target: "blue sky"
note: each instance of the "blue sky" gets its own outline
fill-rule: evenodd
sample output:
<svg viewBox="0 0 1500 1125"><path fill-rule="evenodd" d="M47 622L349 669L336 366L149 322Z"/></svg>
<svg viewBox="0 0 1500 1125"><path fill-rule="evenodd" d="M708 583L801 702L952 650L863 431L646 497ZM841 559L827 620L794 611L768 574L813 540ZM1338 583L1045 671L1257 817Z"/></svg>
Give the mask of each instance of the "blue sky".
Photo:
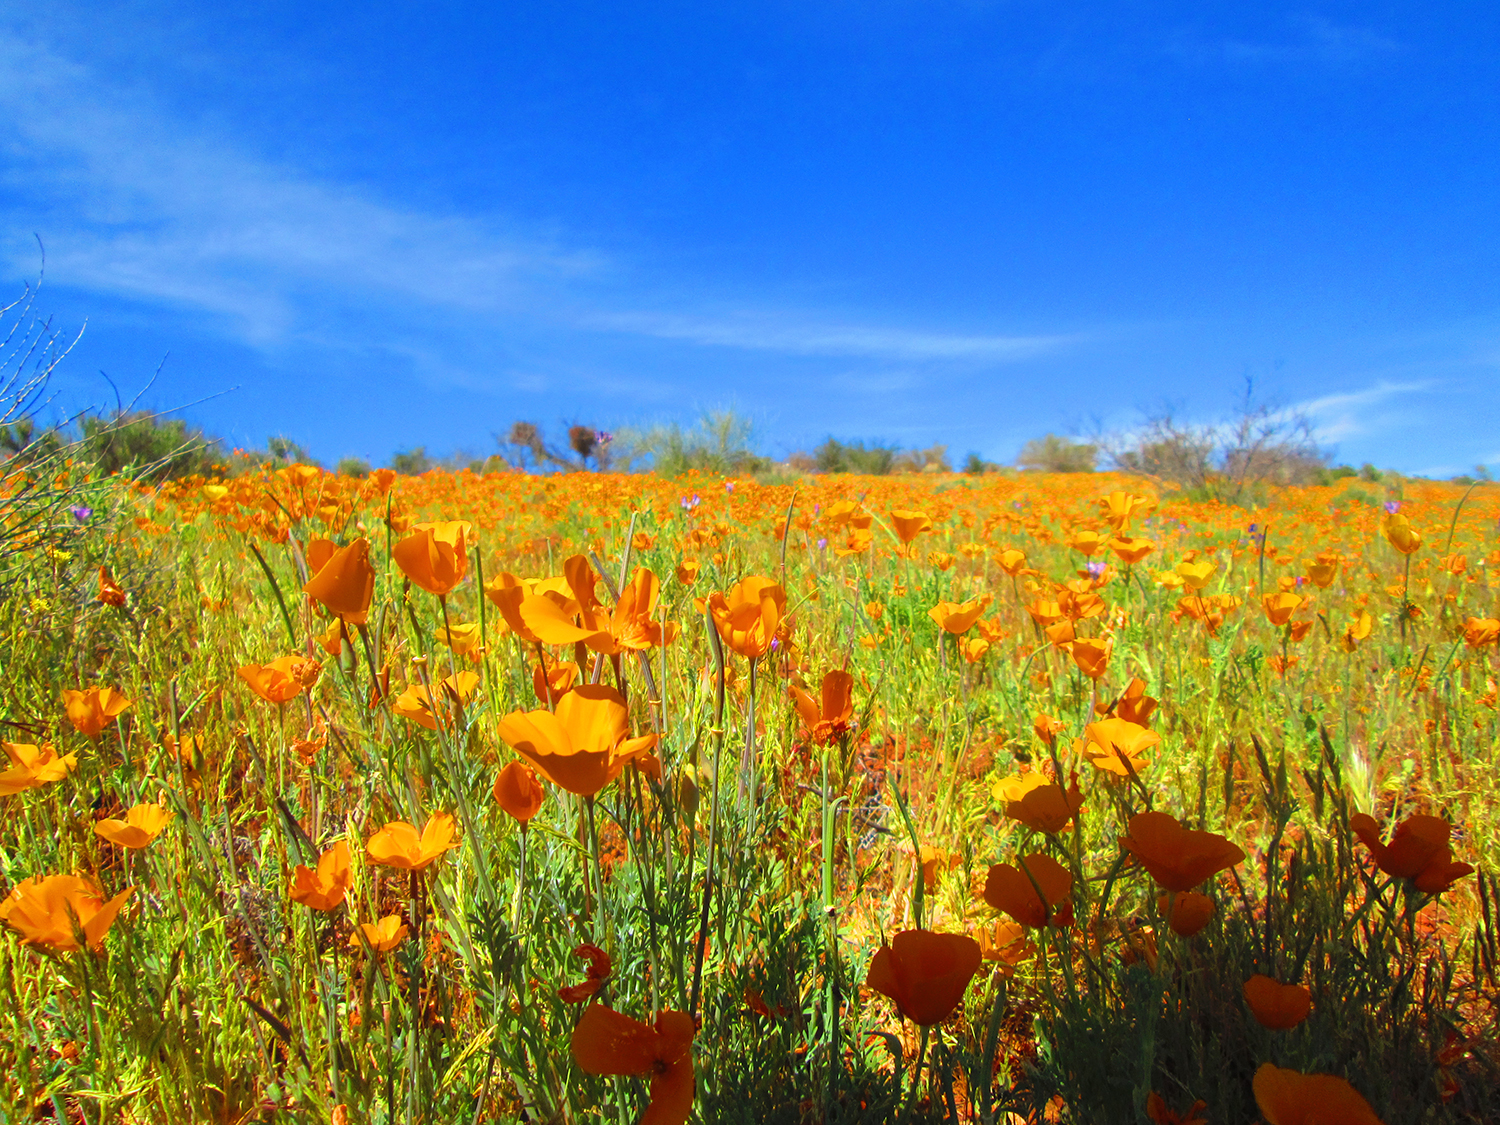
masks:
<svg viewBox="0 0 1500 1125"><path fill-rule="evenodd" d="M1347 4L874 2L387 4L264 3L240 6L11 0L0 20L0 249L11 292L37 273L36 233L48 252L42 304L61 325L88 327L57 378L55 409L114 400L101 369L130 396L166 361L142 403L183 413L241 446L286 432L327 461L354 454L380 462L401 447L486 452L514 419L609 426L692 419L729 403L754 418L764 449L779 455L838 434L1011 460L1025 440L1051 430L1125 429L1163 403L1203 421L1229 410L1248 377L1268 400L1305 409L1340 460L1445 476L1500 456L1500 9L1492 4Z"/></svg>

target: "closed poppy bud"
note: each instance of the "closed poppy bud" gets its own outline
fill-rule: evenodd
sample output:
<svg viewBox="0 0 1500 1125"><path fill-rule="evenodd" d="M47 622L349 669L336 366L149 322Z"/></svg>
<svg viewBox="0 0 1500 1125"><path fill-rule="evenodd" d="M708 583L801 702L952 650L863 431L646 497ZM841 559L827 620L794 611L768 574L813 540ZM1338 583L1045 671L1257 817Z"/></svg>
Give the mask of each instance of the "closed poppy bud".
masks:
<svg viewBox="0 0 1500 1125"><path fill-rule="evenodd" d="M1191 937L1204 928L1216 913L1216 906L1211 898L1196 892L1184 892L1173 896L1161 895L1158 900L1158 910L1165 915L1170 910L1168 925L1177 934L1184 937Z"/></svg>
<svg viewBox="0 0 1500 1125"><path fill-rule="evenodd" d="M362 949L367 947L377 953L387 953L397 948L409 936L409 929L400 915L389 915L381 918L375 923L363 923L350 936L348 944L352 949Z"/></svg>
<svg viewBox="0 0 1500 1125"><path fill-rule="evenodd" d="M1213 875L1244 861L1244 851L1221 835L1186 829L1174 818L1160 811L1136 814L1129 821L1129 835L1121 838L1122 845L1164 890L1179 893L1191 890Z"/></svg>
<svg viewBox="0 0 1500 1125"><path fill-rule="evenodd" d="M894 509L890 513L891 522L897 537L903 545L910 545L918 535L931 529L933 525L931 518L923 512L910 510Z"/></svg>
<svg viewBox="0 0 1500 1125"><path fill-rule="evenodd" d="M1393 548L1404 555L1410 555L1421 547L1422 537L1410 525L1406 517L1398 512L1387 515L1382 528L1384 535Z"/></svg>
<svg viewBox="0 0 1500 1125"><path fill-rule="evenodd" d="M1072 874L1055 860L1039 852L1020 858L1020 866L1000 864L990 866L982 895L989 905L1007 914L1021 925L1031 928L1040 928L1049 924L1055 927L1067 926L1073 922Z"/></svg>
<svg viewBox="0 0 1500 1125"><path fill-rule="evenodd" d="M1383 1125L1367 1101L1344 1078L1329 1074L1306 1074L1265 1063L1258 1068L1253 1079L1253 1092L1258 1106L1268 1125Z"/></svg>
<svg viewBox="0 0 1500 1125"><path fill-rule="evenodd" d="M118 819L107 819L97 822L94 827L97 835L126 849L143 849L153 841L173 818L174 814L158 804L141 804L130 809L123 821Z"/></svg>
<svg viewBox="0 0 1500 1125"><path fill-rule="evenodd" d="M1285 1030L1296 1026L1306 1019L1311 1009L1311 994L1307 988L1299 984L1284 984L1262 974L1255 974L1246 981L1243 987L1243 993L1254 1017L1263 1027L1275 1030Z"/></svg>
<svg viewBox="0 0 1500 1125"><path fill-rule="evenodd" d="M982 961L980 945L967 935L914 929L895 933L889 945L882 945L871 961L865 984L895 1001L902 1015L920 1026L931 1026L947 1018L957 1006Z"/></svg>
<svg viewBox="0 0 1500 1125"><path fill-rule="evenodd" d="M500 771L493 788L494 797L503 810L524 827L539 811L545 799L545 791L534 772L519 762L511 762Z"/></svg>
<svg viewBox="0 0 1500 1125"><path fill-rule="evenodd" d="M131 701L115 688L92 686L81 690L65 690L62 695L68 717L78 731L89 738L97 738L104 728L131 706Z"/></svg>
<svg viewBox="0 0 1500 1125"><path fill-rule="evenodd" d="M391 555L403 572L414 584L443 598L459 585L467 573L468 563L467 549L473 534L472 525L465 520L414 524L410 533L392 548Z"/></svg>
<svg viewBox="0 0 1500 1125"><path fill-rule="evenodd" d="M351 625L366 623L373 593L375 570L369 559L369 542L362 536L344 547L327 554L303 588L305 593ZM316 559L311 544L307 555L310 567ZM326 552L318 551L319 557Z"/></svg>

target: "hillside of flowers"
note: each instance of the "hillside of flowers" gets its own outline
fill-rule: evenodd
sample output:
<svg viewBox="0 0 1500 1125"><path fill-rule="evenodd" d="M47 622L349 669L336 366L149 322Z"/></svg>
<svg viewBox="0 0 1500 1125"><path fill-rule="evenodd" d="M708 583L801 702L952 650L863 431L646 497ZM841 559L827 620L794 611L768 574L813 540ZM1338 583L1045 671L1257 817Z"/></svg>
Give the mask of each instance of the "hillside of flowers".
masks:
<svg viewBox="0 0 1500 1125"><path fill-rule="evenodd" d="M0 1120L20 1122L910 1122L1350 1125L1496 1121L1500 724L1500 486L1360 481L1275 491L1251 508L1176 498L1166 485L1113 474L812 475L778 486L722 477L448 472L338 476L305 464L145 487L59 459L0 467Z"/></svg>

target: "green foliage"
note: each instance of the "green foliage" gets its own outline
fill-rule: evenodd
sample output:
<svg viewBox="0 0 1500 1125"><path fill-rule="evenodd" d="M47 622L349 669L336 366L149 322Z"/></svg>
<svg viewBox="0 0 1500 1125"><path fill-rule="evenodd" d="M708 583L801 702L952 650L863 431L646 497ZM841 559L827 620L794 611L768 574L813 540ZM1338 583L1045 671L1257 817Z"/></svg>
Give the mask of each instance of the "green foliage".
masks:
<svg viewBox="0 0 1500 1125"><path fill-rule="evenodd" d="M179 418L168 418L143 411L117 413L113 416L87 415L80 419L81 444L98 471L105 474L123 473L135 479L153 482L190 476L216 476L224 473L223 450L218 440L208 437Z"/></svg>
<svg viewBox="0 0 1500 1125"><path fill-rule="evenodd" d="M818 472L827 473L852 473L864 475L887 475L895 470L900 449L895 445L872 442L867 446L863 440L844 442L830 436L814 451L814 463Z"/></svg>
<svg viewBox="0 0 1500 1125"><path fill-rule="evenodd" d="M1017 465L1024 470L1053 473L1075 473L1094 472L1098 461L1099 449L1096 445L1049 433L1042 438L1029 441L1022 449L1017 458Z"/></svg>
<svg viewBox="0 0 1500 1125"><path fill-rule="evenodd" d="M426 454L425 447L419 446L411 450L397 452L390 458L389 467L404 476L414 476L423 474L436 467L435 462Z"/></svg>
<svg viewBox="0 0 1500 1125"><path fill-rule="evenodd" d="M641 429L623 428L614 436L614 464L621 469L648 468L661 476L678 477L693 471L731 476L765 473L771 469L770 460L754 452L752 422L731 408L706 412L692 429L685 430L675 423Z"/></svg>

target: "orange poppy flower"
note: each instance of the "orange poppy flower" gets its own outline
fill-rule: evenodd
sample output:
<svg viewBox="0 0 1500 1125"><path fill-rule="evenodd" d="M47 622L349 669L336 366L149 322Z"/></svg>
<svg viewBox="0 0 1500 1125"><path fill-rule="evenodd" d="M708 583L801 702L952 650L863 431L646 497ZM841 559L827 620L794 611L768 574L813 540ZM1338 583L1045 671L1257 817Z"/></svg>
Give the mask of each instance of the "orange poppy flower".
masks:
<svg viewBox="0 0 1500 1125"><path fill-rule="evenodd" d="M989 905L1007 914L1021 925L1031 928L1040 928L1049 924L1057 928L1068 926L1073 922L1072 874L1055 860L1041 853L1035 853L1019 859L1020 866L999 863L990 867L982 895Z"/></svg>
<svg viewBox="0 0 1500 1125"><path fill-rule="evenodd" d="M1170 1109L1163 1098L1154 1091L1148 1093L1146 1108L1147 1116L1157 1125L1208 1125L1208 1120L1201 1112L1207 1109L1207 1103L1202 1100L1196 1100L1185 1113L1180 1114Z"/></svg>
<svg viewBox="0 0 1500 1125"><path fill-rule="evenodd" d="M1268 1125L1383 1125L1370 1104L1343 1078L1328 1074L1307 1074L1266 1063L1257 1068L1253 1081L1253 1091L1258 1106Z"/></svg>
<svg viewBox="0 0 1500 1125"><path fill-rule="evenodd" d="M297 655L287 655L264 665L248 664L239 668L236 673L259 696L269 702L280 704L291 700L316 683L322 669L318 661Z"/></svg>
<svg viewBox="0 0 1500 1125"><path fill-rule="evenodd" d="M436 730L441 716L446 723L447 706L434 710L426 685L412 683L392 702L392 712L430 730ZM455 698L462 703L472 697L480 682L479 674L469 671L462 671L446 677L437 684L438 692L445 705L451 703Z"/></svg>
<svg viewBox="0 0 1500 1125"><path fill-rule="evenodd" d="M81 690L65 690L62 695L68 717L78 731L89 738L97 738L104 728L131 706L131 701L115 688L92 686Z"/></svg>
<svg viewBox="0 0 1500 1125"><path fill-rule="evenodd" d="M892 509L889 514L896 536L904 546L909 546L920 533L931 530L933 522L929 516L920 511L897 509Z"/></svg>
<svg viewBox="0 0 1500 1125"><path fill-rule="evenodd" d="M1108 538L1096 531L1086 529L1075 532L1068 541L1071 548L1078 551L1088 557L1092 557L1105 547Z"/></svg>
<svg viewBox="0 0 1500 1125"><path fill-rule="evenodd" d="M1033 732L1038 739L1045 743L1049 743L1060 733L1064 730L1066 724L1062 720L1040 713L1035 718L1033 724Z"/></svg>
<svg viewBox="0 0 1500 1125"><path fill-rule="evenodd" d="M1080 639L1073 642L1069 649L1072 659L1086 677L1097 681L1106 673L1112 650L1112 643L1101 639Z"/></svg>
<svg viewBox="0 0 1500 1125"><path fill-rule="evenodd" d="M1081 790L1076 782L1065 790L1061 785L1049 782L1044 774L1035 771L1024 775L1002 779L995 786L993 792L996 799L1004 804L1005 816L1035 830L1051 834L1062 831L1083 806Z"/></svg>
<svg viewBox="0 0 1500 1125"><path fill-rule="evenodd" d="M466 656L478 654L483 640L478 622L466 623L453 622L450 626L437 628L434 633L434 639L440 644L450 649L455 655Z"/></svg>
<svg viewBox="0 0 1500 1125"><path fill-rule="evenodd" d="M1158 898L1158 911L1165 915L1170 910L1168 925L1178 936L1191 937L1203 929L1213 917L1216 912L1215 902L1207 896L1194 892L1183 892L1174 896L1163 895Z"/></svg>
<svg viewBox="0 0 1500 1125"><path fill-rule="evenodd" d="M1175 569L1175 573L1179 577L1184 588L1196 592L1206 586L1218 568L1217 563L1211 560L1196 560L1180 562Z"/></svg>
<svg viewBox="0 0 1500 1125"><path fill-rule="evenodd" d="M1314 562L1308 565L1308 579L1319 588L1326 588L1331 585L1338 572L1341 562L1341 558L1337 553L1329 552L1324 552L1319 554Z"/></svg>
<svg viewBox="0 0 1500 1125"><path fill-rule="evenodd" d="M808 693L794 686L788 687L796 709L810 738L817 744L825 745L852 729L854 710L852 699L853 676L845 670L830 670L823 678L821 690L821 705Z"/></svg>
<svg viewBox="0 0 1500 1125"><path fill-rule="evenodd" d="M1393 548L1403 555L1410 555L1421 547L1423 537L1410 526L1407 517L1397 511L1386 516L1382 526L1383 533Z"/></svg>
<svg viewBox="0 0 1500 1125"><path fill-rule="evenodd" d="M418 523L411 528L411 533L392 547L391 556L403 572L414 584L440 597L446 597L466 576L468 565L467 549L474 536L473 527L468 521Z"/></svg>
<svg viewBox="0 0 1500 1125"><path fill-rule="evenodd" d="M302 587L306 594L351 625L366 623L373 594L375 571L369 559L370 544L362 536L341 549L316 552L317 565L312 578ZM333 545L325 540L320 540L308 546L308 562L311 567L315 559L314 547L321 544Z"/></svg>
<svg viewBox="0 0 1500 1125"><path fill-rule="evenodd" d="M1145 538L1111 538L1108 544L1109 548L1124 565L1138 565L1155 550L1156 542Z"/></svg>
<svg viewBox="0 0 1500 1125"><path fill-rule="evenodd" d="M0 748L12 763L11 768L0 773L0 796L7 796L41 785L59 781L77 767L77 753L59 757L51 742L42 745L0 742Z"/></svg>
<svg viewBox="0 0 1500 1125"><path fill-rule="evenodd" d="M1138 775L1147 767L1146 751L1161 742L1161 735L1141 725L1116 716L1090 724L1085 728L1085 755L1096 768L1125 778L1132 772Z"/></svg>
<svg viewBox="0 0 1500 1125"><path fill-rule="evenodd" d="M372 862L404 870L421 871L447 851L460 845L454 838L455 819L445 811L431 814L420 835L415 826L403 821L389 822L367 841L367 852Z"/></svg>
<svg viewBox="0 0 1500 1125"><path fill-rule="evenodd" d="M961 635L974 625L989 604L990 598L986 595L960 603L941 601L929 611L928 615L942 630L955 635Z"/></svg>
<svg viewBox="0 0 1500 1125"><path fill-rule="evenodd" d="M1037 947L1026 937L1026 928L1015 922L998 919L990 924L978 926L973 933L980 947L983 959L987 961L1000 961L1006 966L1012 967L1034 954Z"/></svg>
<svg viewBox="0 0 1500 1125"><path fill-rule="evenodd" d="M584 680L582 669L574 662L553 662L549 660L544 666L541 662L534 662L532 668L532 681L534 692L538 701L552 706L576 685Z"/></svg>
<svg viewBox="0 0 1500 1125"><path fill-rule="evenodd" d="M409 935L409 929L400 915L389 915L380 918L377 922L360 924L350 936L348 943L349 947L355 949L363 949L367 947L375 953L388 953L400 946Z"/></svg>
<svg viewBox="0 0 1500 1125"><path fill-rule="evenodd" d="M524 827L541 808L545 798L545 790L533 771L519 762L510 762L499 772L493 787L493 795L503 810Z"/></svg>
<svg viewBox="0 0 1500 1125"><path fill-rule="evenodd" d="M571 1043L575 1063L588 1074L649 1076L650 1102L638 1125L684 1125L691 1111L696 1086L691 1050L695 1022L689 1014L664 1010L652 1025L644 1024L595 1002L587 1007L572 1034Z"/></svg>
<svg viewBox="0 0 1500 1125"><path fill-rule="evenodd" d="M923 929L911 929L894 934L889 945L883 944L870 963L865 985L894 1000L902 1015L920 1026L930 1026L943 1020L956 1008L983 959L979 943L964 934L934 932Z"/></svg>
<svg viewBox="0 0 1500 1125"><path fill-rule="evenodd" d="M1096 502L1101 516L1111 524L1117 535L1123 535L1125 529L1136 514L1150 511L1155 504L1150 498L1137 496L1122 490L1116 490Z"/></svg>
<svg viewBox="0 0 1500 1125"><path fill-rule="evenodd" d="M1470 648L1476 648L1485 645L1495 645L1500 639L1500 619L1490 619L1470 617L1465 620L1463 627L1463 636L1465 644Z"/></svg>
<svg viewBox="0 0 1500 1125"><path fill-rule="evenodd" d="M1243 994L1256 1021L1268 1029L1285 1030L1296 1026L1306 1019L1311 1009L1311 994L1307 988L1299 984L1284 984L1262 974L1254 974L1243 985Z"/></svg>
<svg viewBox="0 0 1500 1125"><path fill-rule="evenodd" d="M319 911L331 911L342 903L352 883L351 859L347 843L341 839L320 856L316 869L299 864L295 868L290 896L293 901Z"/></svg>
<svg viewBox="0 0 1500 1125"><path fill-rule="evenodd" d="M1144 727L1148 724L1158 704L1157 700L1146 695L1146 682L1137 677L1132 679L1115 706L1114 715L1122 720Z"/></svg>
<svg viewBox="0 0 1500 1125"><path fill-rule="evenodd" d="M714 592L706 604L722 641L741 656L756 658L763 656L769 651L785 616L786 598L782 587L765 577L753 576L743 579L726 593Z"/></svg>
<svg viewBox="0 0 1500 1125"><path fill-rule="evenodd" d="M532 595L534 584L509 573L502 573L484 584L484 595L500 610L504 626L500 633L512 632L531 644L541 643L540 638L533 634L520 615L520 606L525 599Z"/></svg>
<svg viewBox="0 0 1500 1125"><path fill-rule="evenodd" d="M96 822L94 829L97 835L121 847L128 849L142 849L148 847L174 817L173 813L158 804L140 804L131 808L123 821L118 819L106 819Z"/></svg>
<svg viewBox="0 0 1500 1125"><path fill-rule="evenodd" d="M1027 557L1024 552L1014 548L1008 548L1000 552L996 557L996 562L1005 573L1013 578L1019 575L1027 563Z"/></svg>
<svg viewBox="0 0 1500 1125"><path fill-rule="evenodd" d="M1271 624L1278 627L1286 625L1294 612L1302 606L1305 600L1302 596L1286 591L1265 595L1262 600L1265 613Z"/></svg>
<svg viewBox="0 0 1500 1125"><path fill-rule="evenodd" d="M1202 831L1185 829L1173 816L1158 811L1135 814L1128 823L1129 835L1121 838L1122 845L1165 891L1178 893L1190 891L1215 874L1245 860L1245 851L1222 836Z"/></svg>
<svg viewBox="0 0 1500 1125"><path fill-rule="evenodd" d="M586 975L585 980L576 985L564 986L558 990L558 998L567 1003L579 1003L594 995L612 975L612 961L605 951L590 943L583 943L574 948L573 955L587 960Z"/></svg>
<svg viewBox="0 0 1500 1125"><path fill-rule="evenodd" d="M682 585L689 586L695 582L701 567L700 560L689 558L679 563L675 570L675 576Z"/></svg>
<svg viewBox="0 0 1500 1125"><path fill-rule="evenodd" d="M94 882L72 875L55 875L37 879L27 879L16 885L0 906L0 921L19 934L26 943L60 954L80 950L79 930L85 944L96 952L102 949L103 938L133 891L132 886L106 902Z"/></svg>
<svg viewBox="0 0 1500 1125"><path fill-rule="evenodd" d="M620 693L605 685L582 685L567 693L557 704L555 711L512 712L499 722L498 731L506 743L533 763L544 777L572 793L583 796L595 795L622 771L626 763L648 752L656 743L656 735L629 738L629 712Z"/></svg>
<svg viewBox="0 0 1500 1125"><path fill-rule="evenodd" d="M97 601L102 604L118 607L124 606L127 599L125 591L118 585L109 567L101 566L98 572L99 591L97 597Z"/></svg>
<svg viewBox="0 0 1500 1125"><path fill-rule="evenodd" d="M1452 827L1441 818L1428 815L1412 815L1398 826L1389 845L1381 843L1378 823L1367 814L1357 813L1350 817L1350 827L1370 851L1380 869L1393 877L1412 880L1416 888L1425 893L1439 893L1448 889L1457 879L1473 873L1472 865L1453 862L1449 839Z"/></svg>
<svg viewBox="0 0 1500 1125"><path fill-rule="evenodd" d="M1346 627L1340 639L1340 646L1345 652L1350 653L1354 652L1360 642L1369 637L1373 629L1374 622L1372 616L1366 611L1362 611Z"/></svg>

